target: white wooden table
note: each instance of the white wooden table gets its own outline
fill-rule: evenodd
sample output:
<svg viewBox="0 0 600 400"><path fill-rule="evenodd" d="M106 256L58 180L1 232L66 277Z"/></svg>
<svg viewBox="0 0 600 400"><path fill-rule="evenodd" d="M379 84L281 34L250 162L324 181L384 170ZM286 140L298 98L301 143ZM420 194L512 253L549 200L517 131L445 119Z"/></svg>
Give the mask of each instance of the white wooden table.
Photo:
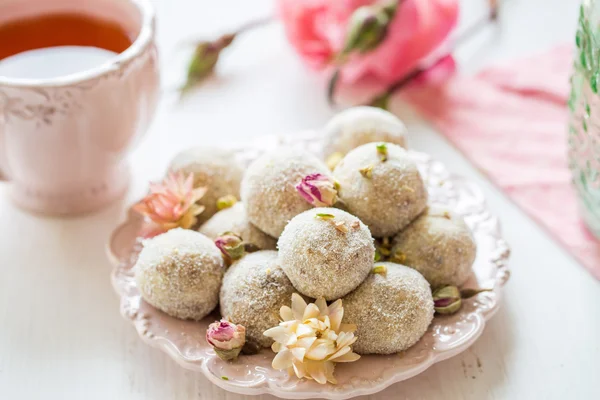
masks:
<svg viewBox="0 0 600 400"><path fill-rule="evenodd" d="M247 399L218 389L198 374L183 370L166 355L141 343L132 327L119 316L118 302L109 282L109 265L103 249L108 235L123 216L125 206L144 194L148 180L160 177L172 153L186 146L251 138L263 134L291 132L321 125L332 115L323 98L324 80L304 70L286 43L277 24L244 37L222 61L219 77L181 105L163 102L151 131L132 157L134 180L126 199L97 214L77 219L53 219L30 215L14 207L0 187L0 399L158 399ZM600 284L444 140L425 123L414 117L406 106L395 104L395 110L410 122L412 146L444 161L451 169L480 183L493 210L500 216L513 251L512 276L506 288L505 303L473 348L381 393L367 398L374 400L438 398L455 399L599 399L600 319ZM496 61L530 53L573 38L578 6L571 0L513 0L505 7L501 31L489 30L459 54L466 73ZM161 0L157 4L165 86L173 85L184 67L174 52L175 44L182 39L226 29L252 17L266 15L272 7L270 0ZM480 0L466 0L464 23L481 11Z"/></svg>

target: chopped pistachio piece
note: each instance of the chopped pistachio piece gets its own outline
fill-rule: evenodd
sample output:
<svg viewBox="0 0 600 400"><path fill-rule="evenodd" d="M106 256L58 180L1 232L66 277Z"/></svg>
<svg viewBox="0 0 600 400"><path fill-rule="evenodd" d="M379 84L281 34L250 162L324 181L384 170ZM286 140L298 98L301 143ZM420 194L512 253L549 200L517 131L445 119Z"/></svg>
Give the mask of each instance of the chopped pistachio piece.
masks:
<svg viewBox="0 0 600 400"><path fill-rule="evenodd" d="M377 274L385 275L387 272L387 267L383 265L377 265L372 269L372 273Z"/></svg>
<svg viewBox="0 0 600 400"><path fill-rule="evenodd" d="M317 213L315 217L315 218L327 220L332 219L336 218L335 217L334 215L326 213Z"/></svg>
<svg viewBox="0 0 600 400"><path fill-rule="evenodd" d="M238 200L235 196L231 195L227 195L218 199L216 203L217 207L218 210L222 210L228 208L229 208L236 204Z"/></svg>
<svg viewBox="0 0 600 400"><path fill-rule="evenodd" d="M392 259L391 261L399 263L402 263L406 261L406 255L400 250L396 250L392 257Z"/></svg>
<svg viewBox="0 0 600 400"><path fill-rule="evenodd" d="M374 261L376 262L380 261L382 257L380 252L379 249L377 249L375 250Z"/></svg>
<svg viewBox="0 0 600 400"><path fill-rule="evenodd" d="M387 161L388 157L388 153L387 144L385 143L381 143L377 145L376 144L377 152L380 156L380 160L383 162Z"/></svg>
<svg viewBox="0 0 600 400"><path fill-rule="evenodd" d="M369 165L360 169L359 170L362 176L368 179L371 179L372 177L373 165Z"/></svg>

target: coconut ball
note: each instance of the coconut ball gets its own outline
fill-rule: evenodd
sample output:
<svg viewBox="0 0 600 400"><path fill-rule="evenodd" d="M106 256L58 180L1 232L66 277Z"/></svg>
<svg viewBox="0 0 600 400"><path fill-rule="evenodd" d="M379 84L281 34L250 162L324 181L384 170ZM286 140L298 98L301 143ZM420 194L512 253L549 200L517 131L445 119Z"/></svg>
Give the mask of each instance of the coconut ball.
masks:
<svg viewBox="0 0 600 400"><path fill-rule="evenodd" d="M476 245L470 230L461 217L447 210L440 208L429 208L427 212L420 216L394 238L392 245L392 254L404 264L419 271L434 289L443 285L461 286L469 278L476 255Z"/></svg>
<svg viewBox="0 0 600 400"><path fill-rule="evenodd" d="M372 269L375 249L370 231L358 218L342 210L331 208L314 208L298 215L289 222L278 241L279 255L279 263L295 287L300 293L312 298L323 297L327 300L335 300L355 289L366 277Z"/></svg>
<svg viewBox="0 0 600 400"><path fill-rule="evenodd" d="M324 130L325 141L324 148L324 155L327 157L335 153L340 153L344 155L353 149L361 145L373 142L384 142L393 143L406 148L406 143L407 129L403 122L393 114L379 108L367 106L360 106L347 109L334 116L327 124Z"/></svg>
<svg viewBox="0 0 600 400"><path fill-rule="evenodd" d="M153 306L170 315L178 318L200 320L210 313L218 304L219 291L225 270L223 259L219 250L209 238L195 231L177 228L145 241L134 268L136 282L144 300Z"/></svg>
<svg viewBox="0 0 600 400"><path fill-rule="evenodd" d="M402 147L388 143L369 143L356 148L346 155L334 170L334 174L339 183L338 195L344 203L347 210L362 220L369 228L375 237L381 237L392 236L405 227L420 214L425 210L427 203L427 192L417 167Z"/></svg>
<svg viewBox="0 0 600 400"><path fill-rule="evenodd" d="M290 304L292 295L295 291L290 281L278 265L276 251L259 251L247 255L232 265L225 274L220 293L220 307L221 315L234 323L245 326L247 340L262 347L271 347L273 340L263 335L265 331L278 325L280 321L280 307Z"/></svg>
<svg viewBox="0 0 600 400"><path fill-rule="evenodd" d="M248 220L262 231L273 237L278 238L286 225L293 217L304 211L311 209L313 206L300 195L295 187L306 175L318 173L331 178L331 173L323 163L312 154L302 150L289 148L282 148L263 155L257 159L248 167L241 184L241 197L246 209Z"/></svg>
<svg viewBox="0 0 600 400"><path fill-rule="evenodd" d="M276 246L277 240L264 233L247 220L246 213L243 204L239 202L231 207L219 211L200 227L199 232L214 240L226 232L232 232L241 237L244 242L250 243L263 250L275 250Z"/></svg>
<svg viewBox="0 0 600 400"><path fill-rule="evenodd" d="M169 169L173 171L181 170L186 174L193 173L194 177L194 187L206 187L207 190L204 196L199 200L198 204L202 205L206 208L198 217L199 224L204 223L218 211L217 204L218 199L228 195L232 195L239 199L240 185L243 174L242 166L236 161L235 152L228 150L219 148L207 147L196 147L181 152L175 156L170 165Z"/></svg>
<svg viewBox="0 0 600 400"><path fill-rule="evenodd" d="M352 347L355 352L361 354L390 354L399 352L407 349L416 343L426 332L434 314L434 304L429 284L420 273L403 265L387 262L383 262L374 264L385 271L371 274L355 291L343 298L344 318L344 323L357 324L357 340Z"/></svg>

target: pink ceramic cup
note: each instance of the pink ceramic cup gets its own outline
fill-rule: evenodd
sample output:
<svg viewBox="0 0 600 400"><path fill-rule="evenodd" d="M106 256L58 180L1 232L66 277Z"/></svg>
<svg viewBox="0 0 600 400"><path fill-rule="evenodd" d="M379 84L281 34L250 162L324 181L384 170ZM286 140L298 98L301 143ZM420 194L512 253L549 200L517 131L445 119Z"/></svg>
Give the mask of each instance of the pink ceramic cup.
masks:
<svg viewBox="0 0 600 400"><path fill-rule="evenodd" d="M102 65L73 74L46 80L0 78L0 176L9 182L11 196L18 206L37 212L58 215L73 215L97 210L122 195L127 189L129 174L125 156L135 142L146 130L155 110L159 91L159 78L157 54L155 43L155 20L153 10L148 0L96 0L92 1L70 0L0 0L0 23L47 13L78 12L116 22L131 32L138 32L137 37L130 47Z"/></svg>

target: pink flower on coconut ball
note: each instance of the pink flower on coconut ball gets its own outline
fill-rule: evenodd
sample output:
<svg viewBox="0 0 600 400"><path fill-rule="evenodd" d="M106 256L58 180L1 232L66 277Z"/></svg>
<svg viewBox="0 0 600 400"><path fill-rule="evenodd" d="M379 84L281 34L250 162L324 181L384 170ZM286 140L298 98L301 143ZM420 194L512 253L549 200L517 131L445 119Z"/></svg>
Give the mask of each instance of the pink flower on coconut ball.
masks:
<svg viewBox="0 0 600 400"><path fill-rule="evenodd" d="M346 83L352 83L367 77L374 78L382 83L389 84L400 79L442 43L457 24L459 5L457 0L400 0L398 7L389 23L382 41L367 52L353 52L341 68L342 78ZM350 20L355 11L362 6L384 5L391 2L384 0L278 0L279 15L284 24L286 35L294 48L311 68L319 70L326 69L343 49L351 27Z"/></svg>
<svg viewBox="0 0 600 400"><path fill-rule="evenodd" d="M317 207L329 207L337 202L337 183L332 179L320 173L316 173L305 176L295 187L299 194L309 203Z"/></svg>

